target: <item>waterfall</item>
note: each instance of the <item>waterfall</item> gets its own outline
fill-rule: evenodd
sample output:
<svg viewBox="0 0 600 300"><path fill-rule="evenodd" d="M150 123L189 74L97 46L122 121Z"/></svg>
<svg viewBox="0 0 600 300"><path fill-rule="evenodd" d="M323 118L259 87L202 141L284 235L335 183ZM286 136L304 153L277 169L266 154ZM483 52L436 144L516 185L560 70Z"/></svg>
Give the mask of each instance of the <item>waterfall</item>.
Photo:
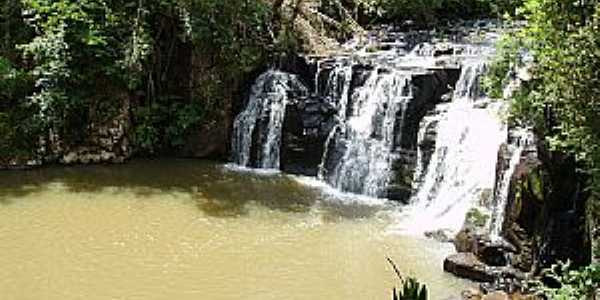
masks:
<svg viewBox="0 0 600 300"><path fill-rule="evenodd" d="M418 142L417 153L417 163L413 177L413 182L416 183L418 188L421 186L423 178L429 162L429 159L426 158L423 150L424 144L428 142L429 135L437 129L437 125L440 119L441 111L436 111L433 115L425 116L423 120L421 121L417 138Z"/></svg>
<svg viewBox="0 0 600 300"><path fill-rule="evenodd" d="M324 179L335 187L343 191L377 197L384 196L385 187L391 173L391 168L394 157L393 153L395 140L400 138L399 133L395 132L395 128L402 128L403 115L406 110L406 105L411 98L410 91L410 74L393 71L376 69L371 71L364 85L356 89L348 101L341 101L338 113L338 118L343 120L337 133L331 136L335 151L339 151L341 158L335 163L331 169L326 170L327 175L321 174ZM325 156L322 165L326 165L327 156Z"/></svg>
<svg viewBox="0 0 600 300"><path fill-rule="evenodd" d="M295 75L277 71L271 70L259 76L252 88L247 106L235 119L233 128L232 149L232 157L234 162L240 166L249 167L253 166L265 169L278 169L280 162L280 154L281 136L286 106L289 100L289 93L294 90L307 92L305 88ZM258 136L265 138L256 154L256 162L252 163L252 152L255 130L259 130ZM265 126L257 126L260 121L265 121Z"/></svg>
<svg viewBox="0 0 600 300"><path fill-rule="evenodd" d="M493 45L498 36L492 32L480 35L478 30L473 40L466 39L450 43L424 42L411 50L390 48L390 41L399 41L396 35L382 36L375 34L370 37L383 40L381 49L359 48L361 43L348 44L343 55L313 59L311 69L300 66L298 72L306 82L315 82L311 92L292 74L271 70L261 75L253 86L247 106L235 119L232 142L233 161L238 165L255 168L280 169L293 174L312 176L338 191L410 202L401 210L399 230L417 233L441 229L456 232L463 226L467 212L475 207L489 208L493 214L490 223L493 232L499 232L510 178L523 148L509 146L514 156L504 178L496 179L498 151L508 138L508 129L503 116L507 107L503 101L492 101L485 96L480 85L481 78L486 71L487 60L494 52ZM444 95L453 84L452 102ZM458 67L461 72L456 82ZM495 207L487 207L491 201Z"/></svg>
<svg viewBox="0 0 600 300"><path fill-rule="evenodd" d="M485 73L487 69L485 61L481 60L475 60L469 61L463 64L463 69L461 73L461 77L457 83L455 88L454 99L464 99L477 100L481 98L482 94L481 87L479 83L482 77Z"/></svg>
<svg viewBox="0 0 600 300"><path fill-rule="evenodd" d="M512 177L519 163L523 153L527 148L533 144L534 139L532 131L527 128L520 128L511 131L512 138L512 142L508 144L508 152L510 156L506 169L502 170L498 180L494 197L494 206L492 209L492 216L490 222L490 236L492 240L500 240L505 216L505 211L508 200L508 196L510 191L510 185Z"/></svg>
<svg viewBox="0 0 600 300"><path fill-rule="evenodd" d="M507 130L500 115L503 105L499 103L491 103L484 107L479 105L483 100L479 94L478 80L485 68L485 61L480 59L471 59L463 62L461 76L454 92L454 100L450 103L441 105L444 109L439 116L435 149L427 168L421 167L424 171L424 178L419 189L413 197L410 205L402 211L400 230L415 233L421 233L441 229L456 232L462 227L467 212L482 199L479 199L493 190L495 182L495 169L497 158L497 151L506 138Z"/></svg>
<svg viewBox="0 0 600 300"><path fill-rule="evenodd" d="M346 121L346 117L352 76L352 65L339 60L334 69L330 74L327 81L327 88L324 95L329 101L336 102L336 107L337 111L336 118L336 124L329 134L325 143L317 177L321 180L326 180L327 174L326 163L329 152L329 149L339 130L344 130L342 124Z"/></svg>
<svg viewBox="0 0 600 300"><path fill-rule="evenodd" d="M494 242L502 239L501 235L505 218L505 212L509 196L511 179L521 159L523 153L526 149L534 144L535 137L531 128L516 128L509 131L510 141L507 145L507 153L510 157L508 164L503 170L496 170L500 173L496 180L496 187L494 193L494 197L493 206L491 210L492 215L489 224L489 229L490 237ZM521 84L521 79L518 77L511 77L511 70L506 76L511 79L504 88L503 93L503 99L507 100L510 99Z"/></svg>

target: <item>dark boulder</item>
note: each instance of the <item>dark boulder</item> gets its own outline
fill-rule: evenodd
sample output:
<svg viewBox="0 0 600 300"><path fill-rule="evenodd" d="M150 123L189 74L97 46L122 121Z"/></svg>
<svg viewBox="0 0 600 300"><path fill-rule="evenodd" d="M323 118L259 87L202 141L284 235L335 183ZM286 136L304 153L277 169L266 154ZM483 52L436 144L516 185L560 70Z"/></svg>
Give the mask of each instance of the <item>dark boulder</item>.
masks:
<svg viewBox="0 0 600 300"><path fill-rule="evenodd" d="M468 228L465 228L458 233L454 239L454 244L458 252L467 252L472 253L478 257L482 262L490 266L494 266L499 267L508 265L508 258L510 253L516 252L516 249L510 244L500 240L496 241L492 241L488 235L479 231Z"/></svg>
<svg viewBox="0 0 600 300"><path fill-rule="evenodd" d="M281 163L281 169L285 172L293 174L298 174L310 176L316 176L318 172L318 167L321 162L326 142L329 135L335 125L335 117L336 109L330 104L322 99L300 98L296 102L288 104L286 108L286 117L284 121L282 132Z"/></svg>
<svg viewBox="0 0 600 300"><path fill-rule="evenodd" d="M511 290L515 284L525 279L525 275L521 272L511 267L503 267L491 266L487 264L474 254L469 252L461 252L447 257L444 261L444 271L451 273L459 277L485 283L487 284L481 286L486 286L491 287L486 291L503 290Z"/></svg>
<svg viewBox="0 0 600 300"><path fill-rule="evenodd" d="M459 253L447 257L444 261L443 267L445 271L453 274L459 277L473 280L481 282L493 282L495 278L495 275L492 269L484 263L473 253Z"/></svg>

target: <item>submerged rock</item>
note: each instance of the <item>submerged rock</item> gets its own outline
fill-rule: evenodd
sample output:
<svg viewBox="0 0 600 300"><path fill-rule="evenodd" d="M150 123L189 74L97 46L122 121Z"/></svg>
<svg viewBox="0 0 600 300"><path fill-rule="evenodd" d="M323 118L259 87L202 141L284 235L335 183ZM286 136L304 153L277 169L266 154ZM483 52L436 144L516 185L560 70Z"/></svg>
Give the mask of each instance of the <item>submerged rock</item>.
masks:
<svg viewBox="0 0 600 300"><path fill-rule="evenodd" d="M429 238L442 242L446 243L450 243L454 241L449 230L440 229L440 230L425 232L424 235Z"/></svg>

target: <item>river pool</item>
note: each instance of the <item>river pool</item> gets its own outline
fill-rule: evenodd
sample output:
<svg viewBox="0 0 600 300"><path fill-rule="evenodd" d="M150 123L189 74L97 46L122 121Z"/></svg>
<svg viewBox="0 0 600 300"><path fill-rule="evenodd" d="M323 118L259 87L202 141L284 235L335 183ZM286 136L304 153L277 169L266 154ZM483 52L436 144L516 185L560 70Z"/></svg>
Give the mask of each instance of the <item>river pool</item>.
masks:
<svg viewBox="0 0 600 300"><path fill-rule="evenodd" d="M385 257L393 258L403 273L415 276L428 284L434 300L458 295L469 283L442 272L442 259L453 250L451 245L423 239L390 233L387 229L394 221L396 206L390 202L340 197L325 193L320 188L304 185L291 176L236 171L211 162L191 160L162 159L158 160L136 160L124 165L102 166L52 167L29 171L0 173L0 300L16 300L125 299L129 300L168 299L390 299L396 277Z"/></svg>

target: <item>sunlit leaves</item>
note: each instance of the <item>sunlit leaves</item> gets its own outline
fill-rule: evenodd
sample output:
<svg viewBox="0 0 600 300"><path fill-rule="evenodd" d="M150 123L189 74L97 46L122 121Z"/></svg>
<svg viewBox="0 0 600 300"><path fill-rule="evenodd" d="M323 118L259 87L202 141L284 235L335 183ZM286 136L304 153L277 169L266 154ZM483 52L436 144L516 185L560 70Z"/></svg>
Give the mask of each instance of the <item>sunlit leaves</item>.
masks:
<svg viewBox="0 0 600 300"><path fill-rule="evenodd" d="M558 151L572 155L578 162L580 169L589 179L587 189L592 195L588 212L596 222L600 219L600 210L597 203L600 198L600 25L600 3L588 1L551 0L527 0L518 14L527 20L527 25L518 33L510 36L508 40L528 50L534 58L531 66L532 78L512 98L512 116L515 122L535 126L537 132L544 137L551 150ZM591 270L587 269L580 273L567 272L566 277L559 278L564 283L562 289L545 291L554 299L579 299L588 279L583 280L581 275ZM493 66L487 83L495 89L503 88L502 74L510 70L517 49L500 45L499 59Z"/></svg>

